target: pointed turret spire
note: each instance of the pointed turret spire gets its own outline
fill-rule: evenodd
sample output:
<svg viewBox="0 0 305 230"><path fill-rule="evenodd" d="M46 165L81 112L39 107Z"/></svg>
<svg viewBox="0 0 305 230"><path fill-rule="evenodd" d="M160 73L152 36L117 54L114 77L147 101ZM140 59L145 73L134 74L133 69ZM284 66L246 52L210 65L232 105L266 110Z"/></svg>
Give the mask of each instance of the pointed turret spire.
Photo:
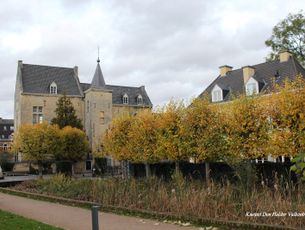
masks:
<svg viewBox="0 0 305 230"><path fill-rule="evenodd" d="M98 54L97 65L94 76L93 77L91 84L91 88L103 88L105 87L105 83L103 75L101 70L100 63L99 52Z"/></svg>

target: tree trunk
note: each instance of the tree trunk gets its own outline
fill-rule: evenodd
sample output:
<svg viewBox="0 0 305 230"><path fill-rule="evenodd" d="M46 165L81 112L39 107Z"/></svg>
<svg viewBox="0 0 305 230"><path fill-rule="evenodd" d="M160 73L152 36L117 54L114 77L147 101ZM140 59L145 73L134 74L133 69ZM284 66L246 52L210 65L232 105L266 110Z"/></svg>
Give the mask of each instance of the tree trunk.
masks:
<svg viewBox="0 0 305 230"><path fill-rule="evenodd" d="M41 162L38 162L38 166L39 178L42 179L43 177L43 171L42 173L43 169L42 164Z"/></svg>
<svg viewBox="0 0 305 230"><path fill-rule="evenodd" d="M209 162L206 162L205 160L205 173L206 183L208 187L210 184L210 167Z"/></svg>
<svg viewBox="0 0 305 230"><path fill-rule="evenodd" d="M75 162L72 162L71 167L71 176L74 177L75 177Z"/></svg>
<svg viewBox="0 0 305 230"><path fill-rule="evenodd" d="M175 174L178 175L180 174L180 166L179 161L175 161Z"/></svg>
<svg viewBox="0 0 305 230"><path fill-rule="evenodd" d="M147 179L149 177L151 177L151 172L150 165L147 163L145 163L145 167L146 175Z"/></svg>

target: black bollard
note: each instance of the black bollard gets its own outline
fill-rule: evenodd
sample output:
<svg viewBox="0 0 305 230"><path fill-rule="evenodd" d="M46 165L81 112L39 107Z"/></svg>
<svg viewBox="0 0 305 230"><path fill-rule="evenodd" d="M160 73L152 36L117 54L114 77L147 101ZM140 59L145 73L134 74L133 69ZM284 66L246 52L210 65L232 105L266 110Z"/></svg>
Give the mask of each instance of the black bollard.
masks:
<svg viewBox="0 0 305 230"><path fill-rule="evenodd" d="M92 230L99 230L98 216L99 206L92 206L91 210L92 212Z"/></svg>

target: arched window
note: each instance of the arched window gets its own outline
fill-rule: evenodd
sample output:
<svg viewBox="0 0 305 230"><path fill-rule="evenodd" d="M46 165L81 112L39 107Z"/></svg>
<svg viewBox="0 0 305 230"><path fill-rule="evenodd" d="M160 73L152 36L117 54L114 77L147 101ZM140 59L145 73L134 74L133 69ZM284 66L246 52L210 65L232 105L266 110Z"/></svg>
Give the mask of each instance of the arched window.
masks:
<svg viewBox="0 0 305 230"><path fill-rule="evenodd" d="M52 82L50 86L50 94L57 94L57 84L54 82Z"/></svg>
<svg viewBox="0 0 305 230"><path fill-rule="evenodd" d="M125 93L123 96L123 104L128 104L128 95Z"/></svg>
<svg viewBox="0 0 305 230"><path fill-rule="evenodd" d="M138 95L137 98L137 104L139 105L143 104L143 97L140 95Z"/></svg>

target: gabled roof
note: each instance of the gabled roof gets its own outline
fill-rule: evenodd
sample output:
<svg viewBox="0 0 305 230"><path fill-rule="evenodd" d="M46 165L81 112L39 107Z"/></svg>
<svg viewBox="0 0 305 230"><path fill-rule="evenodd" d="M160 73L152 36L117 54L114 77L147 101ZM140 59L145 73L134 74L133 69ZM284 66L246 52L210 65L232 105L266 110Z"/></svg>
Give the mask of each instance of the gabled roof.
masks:
<svg viewBox="0 0 305 230"><path fill-rule="evenodd" d="M105 86L105 82L101 69L99 62L100 64L100 60L98 58L97 63L97 65L95 73L91 83L91 88L104 88Z"/></svg>
<svg viewBox="0 0 305 230"><path fill-rule="evenodd" d="M111 90L112 92L112 103L115 104L123 104L123 95L126 93L128 95L129 101L128 105L138 105L137 102L137 95L141 95L143 99L143 104L141 105L152 107L152 104L148 96L144 87L145 86L137 87L125 86L109 85L105 85L105 89L107 90ZM92 86L91 85L87 83L81 83L81 87L84 93L88 89Z"/></svg>
<svg viewBox="0 0 305 230"><path fill-rule="evenodd" d="M300 74L305 78L305 70L298 62L295 58L291 57L285 62L281 62L278 60L263 63L251 66L255 69L254 79L258 81L261 89L265 92L270 91L272 86L273 81L280 84L286 79L290 79L291 80L295 79L296 75ZM210 95L213 88L216 84L220 87L225 90L229 90L229 92L224 99L224 101L230 100L234 96L239 95L245 93L245 89L243 76L243 72L242 68L230 71L224 76L219 76L198 96L201 97L206 93Z"/></svg>
<svg viewBox="0 0 305 230"><path fill-rule="evenodd" d="M77 77L73 68L59 67L38 65L26 64L22 64L21 69L21 82L24 93L49 94L50 92L50 84L55 81L57 85L57 94L64 94L72 96L82 96L82 92L80 89Z"/></svg>
<svg viewBox="0 0 305 230"><path fill-rule="evenodd" d="M22 91L23 93L38 94L50 94L50 86L54 81L57 86L57 94L65 94L69 96L83 96L85 91L91 88L100 88L112 91L112 98L113 104L123 104L122 98L125 92L129 98L129 105L137 105L137 96L140 95L143 97L143 106L147 106L152 107L152 104L145 90L144 86L138 87L108 85L106 85L104 80L100 66L98 62L94 76L91 84L85 83L80 83L77 75L77 71L73 68L60 67L37 65L28 64L24 64L20 61L18 65L20 69L21 84Z"/></svg>

